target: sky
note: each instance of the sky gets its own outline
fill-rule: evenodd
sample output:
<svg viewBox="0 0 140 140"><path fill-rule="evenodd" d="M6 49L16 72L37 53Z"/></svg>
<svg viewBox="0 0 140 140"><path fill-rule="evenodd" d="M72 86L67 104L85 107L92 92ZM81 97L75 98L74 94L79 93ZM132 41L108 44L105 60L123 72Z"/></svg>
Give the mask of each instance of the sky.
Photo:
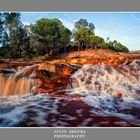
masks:
<svg viewBox="0 0 140 140"><path fill-rule="evenodd" d="M120 13L122 12L117 13L97 12L52 12L23 12L25 13L21 13L21 21L25 24L35 23L38 20L42 18L58 18L62 21L65 26L71 30L73 30L74 26L74 23L80 19L81 18L87 19L88 22L90 22L94 23L95 27L95 34L104 38L105 40L108 36L109 37L111 41L116 40L126 46L130 50L140 50L140 13L132 12L134 13Z"/></svg>

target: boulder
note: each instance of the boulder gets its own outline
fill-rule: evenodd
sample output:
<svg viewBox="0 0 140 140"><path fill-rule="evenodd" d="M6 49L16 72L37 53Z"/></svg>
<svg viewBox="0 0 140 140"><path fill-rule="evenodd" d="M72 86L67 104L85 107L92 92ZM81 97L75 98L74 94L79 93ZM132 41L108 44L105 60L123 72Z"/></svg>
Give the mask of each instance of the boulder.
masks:
<svg viewBox="0 0 140 140"><path fill-rule="evenodd" d="M119 98L121 98L123 94L120 92L116 92L112 94L114 95L112 96Z"/></svg>
<svg viewBox="0 0 140 140"><path fill-rule="evenodd" d="M16 70L14 69L2 69L1 68L0 73L7 74L12 74L16 73Z"/></svg>

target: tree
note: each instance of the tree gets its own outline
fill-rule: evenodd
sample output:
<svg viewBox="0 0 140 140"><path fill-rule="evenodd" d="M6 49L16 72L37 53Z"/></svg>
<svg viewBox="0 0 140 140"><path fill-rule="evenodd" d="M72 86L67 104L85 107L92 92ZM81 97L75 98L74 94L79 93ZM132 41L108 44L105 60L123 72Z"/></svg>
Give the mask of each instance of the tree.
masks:
<svg viewBox="0 0 140 140"><path fill-rule="evenodd" d="M38 42L43 45L43 52L46 52L44 53L48 52L49 55L51 55L53 50L58 49L57 47L63 44L63 45L69 43L70 41L70 37L71 33L70 30L65 27L64 26L61 21L57 19L52 19L45 18L38 20L35 24L31 26L32 36L32 38ZM47 48L47 52L46 49Z"/></svg>
<svg viewBox="0 0 140 140"><path fill-rule="evenodd" d="M129 52L128 48L120 43L116 42L118 43L115 43L114 48L116 51L123 52Z"/></svg>
<svg viewBox="0 0 140 140"><path fill-rule="evenodd" d="M5 28L5 22L4 24L5 20L4 13L0 13L0 56L7 57L11 56L10 55L10 51L8 43L9 43L9 40L7 32Z"/></svg>
<svg viewBox="0 0 140 140"><path fill-rule="evenodd" d="M27 59L25 58L30 58L33 56L32 52L32 48L30 35L30 31L28 30L30 30L30 26L24 25L26 26L22 26L18 29L20 29L19 39L20 37L20 47L19 45L20 49L20 55L21 57Z"/></svg>
<svg viewBox="0 0 140 140"><path fill-rule="evenodd" d="M97 49L98 48L102 48L102 47L105 43L104 39L103 38L98 36L92 36L94 35L90 36L90 44L91 48Z"/></svg>
<svg viewBox="0 0 140 140"><path fill-rule="evenodd" d="M85 19L80 19L76 22L75 23L75 28L78 29L84 28L88 26L89 24L87 20Z"/></svg>
<svg viewBox="0 0 140 140"><path fill-rule="evenodd" d="M86 19L80 19L76 22L75 23L75 27L72 34L70 30L64 26L60 20L58 19L50 19L46 18L40 19L34 24L27 26L23 25L20 20L20 13L7 12L5 13L0 13L0 56L4 57L5 58L31 58L35 56L42 55L46 54L47 53L50 55L56 54L59 52L65 52L71 50L77 50L77 44L78 46L78 51L79 51L86 48L86 49L90 47L95 49L99 48L108 49L115 50L113 51L127 52L129 51L127 47L116 41L117 40L111 41L108 36L106 40L106 41L101 37L94 34L95 27L93 23L89 23Z"/></svg>
<svg viewBox="0 0 140 140"><path fill-rule="evenodd" d="M78 20L76 23L75 21L75 26L73 34L75 41L79 42L78 43L78 51L79 51L85 47L88 48L89 46L89 42L91 34L92 35L94 35L94 31L95 27L93 23L88 23L86 19L82 19Z"/></svg>
<svg viewBox="0 0 140 140"><path fill-rule="evenodd" d="M3 15L4 14L0 13L0 45L2 41L2 34L4 29L3 28Z"/></svg>
<svg viewBox="0 0 140 140"><path fill-rule="evenodd" d="M110 39L108 36L106 39L106 44Z"/></svg>
<svg viewBox="0 0 140 140"><path fill-rule="evenodd" d="M64 50L65 53L66 51L67 45L71 44L70 43L71 37L71 31L67 28L65 26L61 26L60 30L61 38L60 38L58 43L59 43L60 48L63 48Z"/></svg>
<svg viewBox="0 0 140 140"><path fill-rule="evenodd" d="M8 12L10 13L3 13L3 19L2 17L3 25L3 29L1 33L1 41L0 39L1 49L2 55L7 58L19 58L24 57L22 58L29 57L30 57L31 50L30 43L30 35L28 29L27 31L27 26L25 26L21 23L20 18L20 13L12 13ZM0 20L1 22L1 17Z"/></svg>
<svg viewBox="0 0 140 140"><path fill-rule="evenodd" d="M4 37L7 37L4 39L8 38L8 40L7 44L9 47L9 48L12 52L10 56L8 57L15 58L20 57L21 55L21 51L19 46L24 42L21 42L22 39L20 38L22 38L21 33L22 25L20 21L20 13L14 13L8 12L10 13L4 13L4 18L5 18L4 22L5 26L5 32L8 34Z"/></svg>
<svg viewBox="0 0 140 140"><path fill-rule="evenodd" d="M89 23L89 28L92 34L94 35L94 33L95 27L93 23Z"/></svg>
<svg viewBox="0 0 140 140"><path fill-rule="evenodd" d="M5 28L4 19L5 21L4 17L4 13L0 13L0 46L2 47L6 47L7 46L9 41L7 31L6 32Z"/></svg>

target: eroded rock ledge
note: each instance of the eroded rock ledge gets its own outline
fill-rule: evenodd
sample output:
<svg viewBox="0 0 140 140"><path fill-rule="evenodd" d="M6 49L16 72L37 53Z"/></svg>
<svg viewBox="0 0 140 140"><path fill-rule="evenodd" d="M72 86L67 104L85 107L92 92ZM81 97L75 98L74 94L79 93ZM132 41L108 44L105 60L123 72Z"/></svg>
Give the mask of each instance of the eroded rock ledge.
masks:
<svg viewBox="0 0 140 140"><path fill-rule="evenodd" d="M99 64L116 65L121 64L125 62L129 63L135 59L140 59L140 54L134 54L116 53L106 50L87 50L89 51L74 52L60 57L60 59L46 60L26 62L19 62L11 61L9 62L1 61L0 66L0 73L8 74L12 74L19 70L18 69L18 68L23 69L27 66L31 66L24 71L24 75L28 76L32 75L34 75L30 77L35 79L35 86L32 91L34 94L41 93L53 93L57 92L61 93L59 91L67 88L67 87L71 88L71 80L70 76L83 65L86 64Z"/></svg>

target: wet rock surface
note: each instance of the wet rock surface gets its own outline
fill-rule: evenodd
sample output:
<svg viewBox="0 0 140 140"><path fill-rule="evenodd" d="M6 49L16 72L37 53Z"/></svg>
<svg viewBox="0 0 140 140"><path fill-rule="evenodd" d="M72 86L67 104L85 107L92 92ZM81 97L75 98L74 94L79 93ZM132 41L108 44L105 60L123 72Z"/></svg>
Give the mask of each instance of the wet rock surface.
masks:
<svg viewBox="0 0 140 140"><path fill-rule="evenodd" d="M88 51L74 52L64 57L59 58L55 60L46 60L35 62L25 62L1 61L0 66L0 95L1 93L0 102L0 126L28 127L58 127L56 126L75 127L85 126L94 127L140 127L140 88L139 84L140 78L140 58L139 54L135 55L109 52L101 50L97 51Z"/></svg>
<svg viewBox="0 0 140 140"><path fill-rule="evenodd" d="M13 74L17 72L18 72L18 75L27 76L29 76L34 79L35 84L35 88L33 89L33 93L35 94L43 92L50 93L54 92L71 87L71 83L72 79L70 78L72 74L73 74L84 65L87 64L92 64L99 65L106 64L106 70L111 74L112 71L108 65L117 66L117 65L125 63L125 65L129 65L134 59L138 59L140 56L139 54L134 54L116 53L111 51L105 50L86 50L88 51L75 52L68 54L64 57L65 56L61 56L61 59L52 59L44 61L45 60L36 62L38 61L27 62L21 61L22 62L15 61L1 60L0 67L0 73L5 74ZM121 96L121 93L114 93L114 96ZM119 67L117 67L118 71L120 71L124 70L123 68ZM90 78L87 82L88 82L92 81L91 80Z"/></svg>

